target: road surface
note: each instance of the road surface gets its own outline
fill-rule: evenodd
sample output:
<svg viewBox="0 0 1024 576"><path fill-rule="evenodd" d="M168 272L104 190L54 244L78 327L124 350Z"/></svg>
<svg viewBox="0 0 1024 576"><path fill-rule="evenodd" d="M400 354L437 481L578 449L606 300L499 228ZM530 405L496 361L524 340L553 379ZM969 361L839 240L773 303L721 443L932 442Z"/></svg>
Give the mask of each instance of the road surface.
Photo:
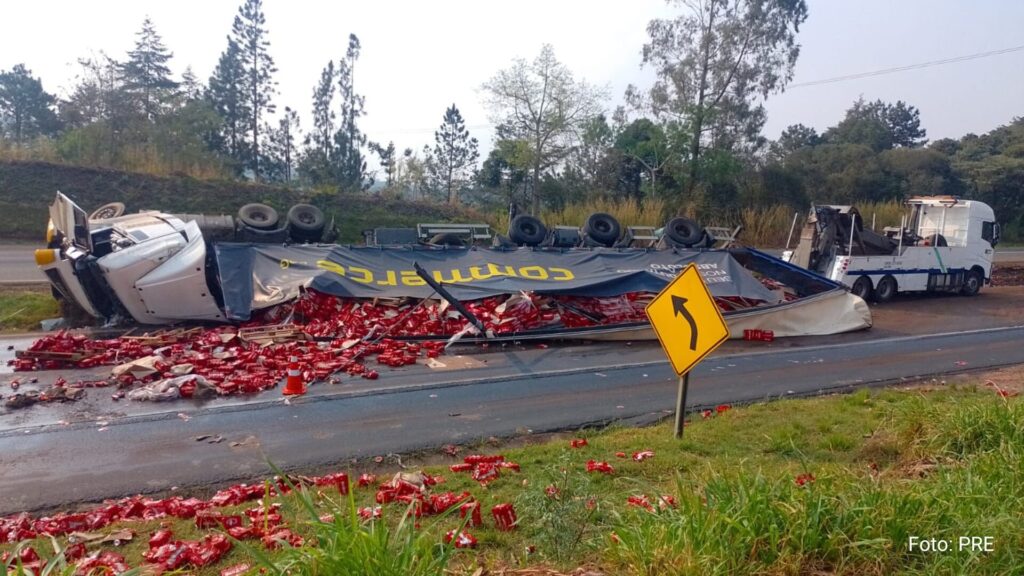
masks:
<svg viewBox="0 0 1024 576"><path fill-rule="evenodd" d="M45 277L35 264L33 252L36 248L45 247L28 244L20 245L0 245L0 284L20 284L38 282L45 282ZM995 256L995 262L1024 262L1024 248L1009 248L1005 249L997 249ZM768 250L768 252L778 256L782 252L777 250Z"/></svg>
<svg viewBox="0 0 1024 576"><path fill-rule="evenodd" d="M471 443L488 437L560 430L614 421L649 420L667 415L674 404L676 380L655 346L592 345L541 350L536 348L480 356L489 361L459 372L412 372L392 375L385 390L369 390L370 383L293 400L286 404L278 396L238 405L207 405L173 403L141 413L68 424L37 422L0 430L0 514L177 487L202 486L269 475L268 460L285 469L346 468L348 460L392 453L409 453L451 443ZM1024 363L1023 326L956 333L866 340L822 346L718 356L704 361L693 373L689 400L691 409L840 390L943 373ZM195 441L196 435L223 435L219 445Z"/></svg>

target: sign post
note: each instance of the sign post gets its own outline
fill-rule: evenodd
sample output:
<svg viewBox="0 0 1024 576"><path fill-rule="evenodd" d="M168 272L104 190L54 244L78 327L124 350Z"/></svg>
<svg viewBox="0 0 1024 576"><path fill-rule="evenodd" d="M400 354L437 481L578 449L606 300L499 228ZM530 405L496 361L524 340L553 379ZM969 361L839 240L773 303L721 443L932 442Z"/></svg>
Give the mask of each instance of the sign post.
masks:
<svg viewBox="0 0 1024 576"><path fill-rule="evenodd" d="M674 370L679 377L674 432L676 438L682 438L686 400L689 383L689 371L729 337L729 331L721 312L695 266L692 262L650 302L645 310L649 320Z"/></svg>

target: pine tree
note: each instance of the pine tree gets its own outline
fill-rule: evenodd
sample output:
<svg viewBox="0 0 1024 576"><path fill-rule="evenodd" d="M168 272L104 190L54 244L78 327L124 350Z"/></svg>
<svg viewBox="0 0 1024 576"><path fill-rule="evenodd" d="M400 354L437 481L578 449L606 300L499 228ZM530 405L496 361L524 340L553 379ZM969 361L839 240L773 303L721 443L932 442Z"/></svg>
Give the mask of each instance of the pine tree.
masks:
<svg viewBox="0 0 1024 576"><path fill-rule="evenodd" d="M297 113L287 106L276 127L267 126L265 130L267 141L265 151L264 170L269 179L289 183L293 180L296 161L296 145L300 137L300 122Z"/></svg>
<svg viewBox="0 0 1024 576"><path fill-rule="evenodd" d="M41 81L33 77L30 71L22 64L17 64L9 71L0 72L0 136L9 135L18 144L36 136L54 134L59 124L53 109L57 99L43 89Z"/></svg>
<svg viewBox="0 0 1024 576"><path fill-rule="evenodd" d="M128 52L128 60L123 65L125 89L137 99L140 110L150 121L160 115L162 105L177 87L178 83L171 79L171 73L167 64L173 55L164 45L151 20L147 15L138 34L134 49Z"/></svg>
<svg viewBox="0 0 1024 576"><path fill-rule="evenodd" d="M381 166L385 173L385 185L390 188L395 182L395 177L397 165L396 150L395 144L392 140L386 147L376 142L371 142L368 147L374 153L378 156ZM410 154L411 150L407 149Z"/></svg>
<svg viewBox="0 0 1024 576"><path fill-rule="evenodd" d="M203 91L203 87L189 64L182 75L182 80L180 84L181 94L186 102L193 102L202 98Z"/></svg>
<svg viewBox="0 0 1024 576"><path fill-rule="evenodd" d="M367 182L366 161L361 148L366 145L367 139L358 129L357 121L364 113L364 98L354 91L354 66L360 54L361 47L358 38L351 33L345 59L340 62L338 74L338 82L341 104L340 125L334 137L335 142L336 164L338 170L337 183L342 190L356 190L368 188L372 181Z"/></svg>
<svg viewBox="0 0 1024 576"><path fill-rule="evenodd" d="M435 146L433 152L434 162L433 167L436 172L436 178L443 189L449 204L459 204L458 194L460 186L468 179L468 172L476 163L479 157L477 139L470 137L460 112L454 103L445 113L443 122L435 134Z"/></svg>
<svg viewBox="0 0 1024 576"><path fill-rule="evenodd" d="M276 83L273 79L273 75L277 70L269 53L270 44L261 0L245 0L234 20L232 28L232 38L239 47L244 89L241 96L248 116L247 136L249 147L246 164L256 180L260 180L260 132L261 122L265 114L273 114L276 110L271 98L276 91Z"/></svg>
<svg viewBox="0 0 1024 576"><path fill-rule="evenodd" d="M207 97L213 108L223 121L222 131L214 148L219 149L234 161L239 168L244 166L249 155L246 140L246 130L250 114L245 93L245 72L242 65L240 48L234 40L229 38L227 47L221 55L218 63L209 81Z"/></svg>
<svg viewBox="0 0 1024 576"><path fill-rule="evenodd" d="M334 155L334 141L336 113L334 107L335 84L336 72L333 61L329 61L321 73L320 81L313 89L313 130L305 137L301 168L304 178L315 184L319 184L334 181L332 162Z"/></svg>

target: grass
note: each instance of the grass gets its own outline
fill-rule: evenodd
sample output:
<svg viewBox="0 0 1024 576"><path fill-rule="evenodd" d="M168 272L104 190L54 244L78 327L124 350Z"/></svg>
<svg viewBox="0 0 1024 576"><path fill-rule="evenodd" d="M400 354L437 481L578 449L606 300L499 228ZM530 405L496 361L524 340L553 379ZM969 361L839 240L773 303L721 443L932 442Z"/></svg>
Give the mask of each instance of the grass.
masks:
<svg viewBox="0 0 1024 576"><path fill-rule="evenodd" d="M49 292L48 288L44 290L14 289L0 288L0 332L19 332L39 330L41 320L58 317L61 315L58 303Z"/></svg>
<svg viewBox="0 0 1024 576"><path fill-rule="evenodd" d="M861 391L851 395L775 402L728 410L706 419L694 414L683 441L673 440L668 424L639 429L617 428L582 435L590 441L584 448L570 449L567 436L510 447L501 453L522 466L522 473L507 472L486 487L437 465L423 467L429 473L446 477L433 491L471 492L483 505L484 526L467 530L480 540L477 550L456 550L441 541L445 531L463 528L457 513L414 520L403 505L386 504L382 521L357 521L355 507L373 505L373 489L356 488L349 499L330 491L300 490L280 499L288 526L319 545L270 552L239 544L219 566L196 573L217 574L221 568L244 560L265 567L270 574L472 574L479 565L493 570L547 567L567 571L586 564L612 574L1018 574L1024 569L1024 403L997 396L990 387L970 387ZM139 566L147 534L166 521L178 537L195 538L201 534L190 521L156 520L130 524L139 536L120 551ZM515 532L497 532L489 516L492 505L513 502L520 521ZM909 536L952 540L951 552L939 554L908 549ZM994 552L984 553L956 550L958 536L994 536ZM615 468L612 475L585 472L587 460L607 461ZM615 455L651 449L656 456L639 462ZM628 496L646 495L654 510L627 505ZM678 506L661 509L656 503L661 495L672 495Z"/></svg>

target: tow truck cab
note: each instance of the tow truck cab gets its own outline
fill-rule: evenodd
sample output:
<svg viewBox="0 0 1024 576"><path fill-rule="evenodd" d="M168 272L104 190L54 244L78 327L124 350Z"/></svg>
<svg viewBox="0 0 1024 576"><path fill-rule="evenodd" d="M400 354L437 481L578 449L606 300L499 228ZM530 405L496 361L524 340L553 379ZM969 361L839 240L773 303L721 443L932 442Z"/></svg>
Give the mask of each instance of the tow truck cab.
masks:
<svg viewBox="0 0 1024 576"><path fill-rule="evenodd" d="M186 222L172 215L151 211L91 221L86 213L66 196L58 192L50 210L51 223L47 233L48 248L35 251L36 261L60 296L71 300L92 316L103 319L126 314L146 324L164 324L184 320L225 321L216 299L215 280L208 277L207 248L202 232L194 221Z"/></svg>

